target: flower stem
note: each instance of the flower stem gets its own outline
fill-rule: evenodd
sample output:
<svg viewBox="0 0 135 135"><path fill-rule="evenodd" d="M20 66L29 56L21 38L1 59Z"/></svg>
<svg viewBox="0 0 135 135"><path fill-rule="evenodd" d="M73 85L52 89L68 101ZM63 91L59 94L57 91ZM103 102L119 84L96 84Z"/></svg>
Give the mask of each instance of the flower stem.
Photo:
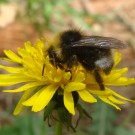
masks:
<svg viewBox="0 0 135 135"><path fill-rule="evenodd" d="M55 131L55 135L62 135L62 123L59 121L58 120Z"/></svg>
<svg viewBox="0 0 135 135"><path fill-rule="evenodd" d="M106 117L107 111L107 107L103 102L101 105L101 111L100 120L99 127L99 131L98 135L105 135L105 131Z"/></svg>

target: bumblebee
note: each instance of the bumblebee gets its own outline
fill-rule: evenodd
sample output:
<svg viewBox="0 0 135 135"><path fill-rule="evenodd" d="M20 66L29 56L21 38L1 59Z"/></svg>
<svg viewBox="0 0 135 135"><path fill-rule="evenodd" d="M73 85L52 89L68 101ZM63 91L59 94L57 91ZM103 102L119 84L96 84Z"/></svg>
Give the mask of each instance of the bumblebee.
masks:
<svg viewBox="0 0 135 135"><path fill-rule="evenodd" d="M99 84L100 90L105 90L104 83L103 85L103 80L101 76L99 71L101 70L107 75L109 74L112 69L113 65L114 65L114 61L111 53L111 49L122 49L127 47L128 46L121 41L117 39L110 37L94 36L90 36L86 35L81 32L77 30L68 30L58 34L54 39L54 40L48 50L48 52L50 59L51 63L57 67L63 69L63 65L66 65L66 70L70 71L75 64L80 63L88 72L92 72L94 76L97 83Z"/></svg>

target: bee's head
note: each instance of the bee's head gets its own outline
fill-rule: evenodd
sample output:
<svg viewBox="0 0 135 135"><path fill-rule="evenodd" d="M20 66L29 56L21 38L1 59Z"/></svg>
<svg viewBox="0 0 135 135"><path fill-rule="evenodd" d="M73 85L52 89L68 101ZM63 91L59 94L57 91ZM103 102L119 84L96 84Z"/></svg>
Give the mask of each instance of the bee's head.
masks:
<svg viewBox="0 0 135 135"><path fill-rule="evenodd" d="M81 40L84 35L83 34L83 33L78 30L74 29L72 30L68 30L60 33L55 36L52 42L53 48L58 50L59 47L59 51L61 49L67 48L73 45L74 43L75 42Z"/></svg>
<svg viewBox="0 0 135 135"><path fill-rule="evenodd" d="M67 30L69 31L65 31L60 34L60 39L61 45L62 47L66 47L71 45L75 42L80 40L82 37L82 33L80 31L76 30Z"/></svg>

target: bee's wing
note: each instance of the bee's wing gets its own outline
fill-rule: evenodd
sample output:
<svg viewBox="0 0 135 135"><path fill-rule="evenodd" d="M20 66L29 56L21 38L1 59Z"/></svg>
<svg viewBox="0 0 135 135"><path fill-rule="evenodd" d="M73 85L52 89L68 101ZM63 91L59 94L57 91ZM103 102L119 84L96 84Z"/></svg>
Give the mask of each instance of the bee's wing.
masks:
<svg viewBox="0 0 135 135"><path fill-rule="evenodd" d="M83 46L88 47L92 47L103 48L110 49L108 48L120 49L128 47L128 46L121 41L117 39L111 37L107 37L93 36L88 36L86 37L85 37L82 39L78 41L73 43L72 47L85 47Z"/></svg>

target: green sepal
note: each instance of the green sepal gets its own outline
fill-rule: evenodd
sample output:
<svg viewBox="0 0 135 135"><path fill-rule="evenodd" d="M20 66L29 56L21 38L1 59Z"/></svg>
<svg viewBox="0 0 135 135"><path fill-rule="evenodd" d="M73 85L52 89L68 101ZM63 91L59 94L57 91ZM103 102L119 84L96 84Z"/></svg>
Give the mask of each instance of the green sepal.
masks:
<svg viewBox="0 0 135 135"><path fill-rule="evenodd" d="M83 115L83 114L88 117L88 118L92 120L92 118L86 110L78 103L76 106L77 109L79 113L79 116L77 120L75 128L77 127L79 122Z"/></svg>
<svg viewBox="0 0 135 135"><path fill-rule="evenodd" d="M50 102L46 108L45 107L44 114L44 122L48 117L49 119L49 117L52 113L56 106L56 102L52 100L51 102L50 100Z"/></svg>
<svg viewBox="0 0 135 135"><path fill-rule="evenodd" d="M58 107L58 111L59 121L64 124L65 124L65 125L68 129L71 128L75 133L76 131L72 124L72 114L69 113L66 109L67 108L61 107L59 109Z"/></svg>

